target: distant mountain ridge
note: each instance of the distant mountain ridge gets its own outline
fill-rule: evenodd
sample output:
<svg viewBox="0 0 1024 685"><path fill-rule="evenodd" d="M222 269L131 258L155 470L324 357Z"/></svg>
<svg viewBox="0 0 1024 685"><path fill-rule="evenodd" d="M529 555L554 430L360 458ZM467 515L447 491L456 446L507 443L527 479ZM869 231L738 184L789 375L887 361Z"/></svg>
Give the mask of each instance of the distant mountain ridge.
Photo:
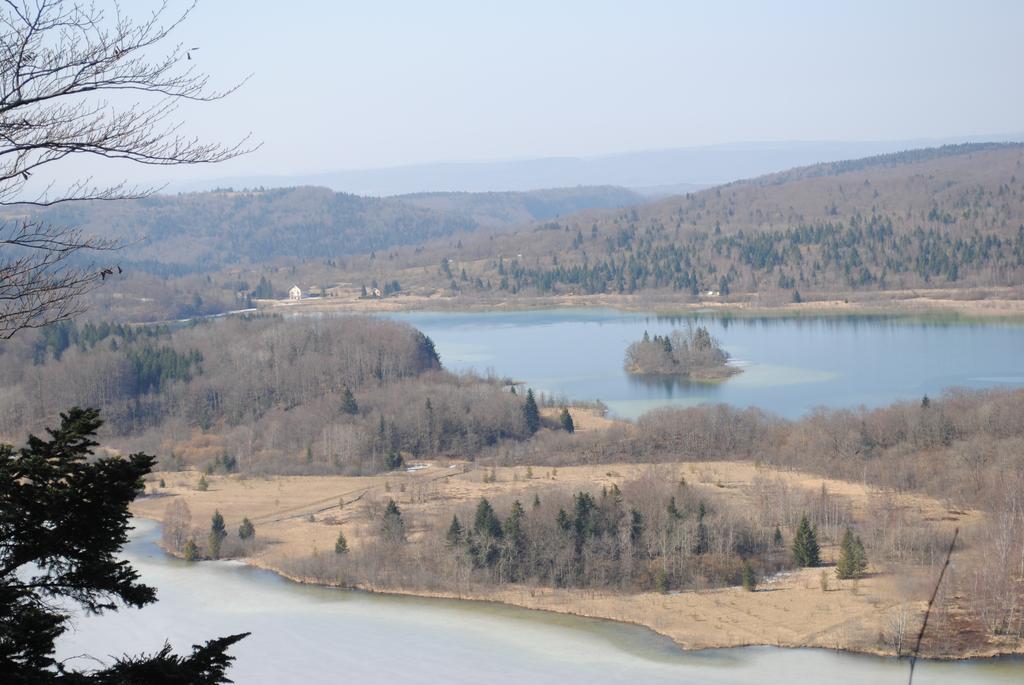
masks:
<svg viewBox="0 0 1024 685"><path fill-rule="evenodd" d="M1024 140L1024 133L933 139L886 141L750 142L631 152L585 157L558 157L496 161L426 163L386 168L346 170L286 176L255 176L227 178L173 185L170 191L196 191L220 188L269 188L307 185L327 187L337 191L372 196L387 196L426 192L466 192L529 191L547 188L611 185L640 190L668 186L688 190L750 178L792 168L949 144L1017 141Z"/></svg>

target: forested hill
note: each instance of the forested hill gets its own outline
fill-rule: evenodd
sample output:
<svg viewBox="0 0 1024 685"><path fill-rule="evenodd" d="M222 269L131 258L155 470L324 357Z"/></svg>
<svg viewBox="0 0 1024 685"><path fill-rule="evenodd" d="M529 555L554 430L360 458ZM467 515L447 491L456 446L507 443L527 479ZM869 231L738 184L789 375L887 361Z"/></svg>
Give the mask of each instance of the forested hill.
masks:
<svg viewBox="0 0 1024 685"><path fill-rule="evenodd" d="M620 208L640 204L645 201L643 196L630 190L615 186L582 186L584 187L547 189L525 192L457 192L421 193L396 196L395 198L416 206L441 211L466 214L481 226L501 226L549 220L572 213L590 209Z"/></svg>
<svg viewBox="0 0 1024 685"><path fill-rule="evenodd" d="M455 233L548 219L587 208L623 207L643 201L642 197L624 189L606 186L557 189L516 193L469 193L431 194L386 198L363 197L312 187L267 190L223 191L154 197L131 201L74 203L57 206L40 213L49 221L79 227L89 234L121 240L126 245L117 257L125 266L172 274L187 269L211 270L234 264L268 262L284 256L305 259L361 254L402 245L413 245Z"/></svg>
<svg viewBox="0 0 1024 685"><path fill-rule="evenodd" d="M691 294L719 289L723 294L749 292L834 292L864 289L986 285L1020 285L1024 280L1024 144L976 144L927 149L807 167L735 183L624 210L582 213L558 222L546 222L512 234L437 248L469 277L460 290L485 289L514 292L628 292L662 288ZM424 248L421 259L436 258L436 253Z"/></svg>

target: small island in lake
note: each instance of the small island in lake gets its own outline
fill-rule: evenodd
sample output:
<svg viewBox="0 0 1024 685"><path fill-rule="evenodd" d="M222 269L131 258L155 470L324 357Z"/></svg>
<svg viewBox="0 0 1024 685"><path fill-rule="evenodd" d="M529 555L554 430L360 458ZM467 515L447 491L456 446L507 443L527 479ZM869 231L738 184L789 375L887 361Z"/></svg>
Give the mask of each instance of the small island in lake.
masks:
<svg viewBox="0 0 1024 685"><path fill-rule="evenodd" d="M740 372L738 368L728 365L729 355L709 333L706 328L689 326L686 330L677 330L666 336L655 335L652 339L646 331L642 339L631 344L626 351L624 366L628 373L638 375L663 376L680 376L695 380L722 380Z"/></svg>

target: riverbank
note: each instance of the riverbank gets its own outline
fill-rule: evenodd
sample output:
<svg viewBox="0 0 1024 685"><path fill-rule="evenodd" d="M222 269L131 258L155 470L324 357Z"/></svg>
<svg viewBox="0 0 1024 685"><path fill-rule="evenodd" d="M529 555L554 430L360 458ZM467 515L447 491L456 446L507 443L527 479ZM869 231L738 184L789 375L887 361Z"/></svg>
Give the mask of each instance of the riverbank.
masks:
<svg viewBox="0 0 1024 685"><path fill-rule="evenodd" d="M779 472L747 462L708 462L675 464L670 467L630 464L590 466L475 469L466 463L425 462L419 470L362 477L341 476L241 478L234 476L207 476L208 490L197 490L198 473L160 473L167 487L148 489L160 495L140 499L132 509L137 515L161 521L168 501L179 498L188 504L200 532L215 508L223 514L231 531L245 515L253 521L264 546L243 562L274 571L299 582L333 583L296 572L304 559L331 556L338 530L342 527L353 551L373 539L378 525L371 515L384 498L395 498L408 522L410 545L422 544L428 529L456 503L472 503L482 496L544 497L553 490L609 487L655 468L674 470L664 477L684 476L692 486L738 498L750 497L750 484L760 478L776 478L790 487L827 491L843 495L857 512L867 508L878 494L861 485L790 472ZM901 621L907 642L921 616L933 579L932 568L875 564L866 578L855 581L837 581L831 568L804 569L763 579L754 593L735 587L667 593L566 589L515 585L481 586L464 579L450 588L413 587L356 582L340 584L373 592L496 602L532 609L632 623L665 635L686 649L720 648L753 645L816 647L874 654L891 654L892 627ZM900 495L898 505L949 527L968 527L982 519L978 512L953 512L936 500L916 495ZM947 650L927 651L926 656L948 658L982 657L1024 652L1024 644L992 643L968 649L946 644ZM823 559L830 563L838 552L830 545L823 545ZM822 571L830 577L827 589L822 589Z"/></svg>

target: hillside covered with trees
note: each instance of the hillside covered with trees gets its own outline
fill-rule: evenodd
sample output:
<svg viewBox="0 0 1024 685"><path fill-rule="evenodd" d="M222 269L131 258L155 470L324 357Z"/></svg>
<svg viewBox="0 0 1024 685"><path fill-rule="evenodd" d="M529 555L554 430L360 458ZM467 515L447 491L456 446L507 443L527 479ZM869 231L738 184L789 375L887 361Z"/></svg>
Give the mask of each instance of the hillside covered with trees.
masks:
<svg viewBox="0 0 1024 685"><path fill-rule="evenodd" d="M797 169L618 211L591 211L497 235L433 243L372 267L381 273L414 266L435 266L442 257L452 264L454 280L439 273L422 285L456 292L500 295L632 293L661 290L685 298L711 294L724 297L756 293L760 299L798 300L812 293L833 295L853 291L940 287L1019 286L1024 280L1024 146L1017 144L976 144L921 150Z"/></svg>
<svg viewBox="0 0 1024 685"><path fill-rule="evenodd" d="M445 373L431 340L408 325L362 317L342 317L317 320L274 317L236 318L178 328L64 324L12 341L0 351L0 374L5 391L0 398L0 434L15 439L46 424L68 406L101 406L110 445L122 449L148 449L159 454L165 469L189 465L231 471L292 473L368 473L400 467L405 458L427 455L470 456L480 449L503 441L526 439L540 427L535 407L527 412L531 399L512 395L500 380Z"/></svg>
<svg viewBox="0 0 1024 685"><path fill-rule="evenodd" d="M352 195L314 187L220 191L175 195L161 195L131 200L83 202L36 211L16 206L7 210L8 215L28 215L58 224L78 227L86 234L122 243L117 258L123 269L171 276L194 272L213 272L228 265L273 262L282 258L335 260L349 255L373 252L401 245L414 245L460 232L483 231L555 217L588 208L622 207L643 201L642 197L623 188L600 186L507 193L438 193L380 198Z"/></svg>

